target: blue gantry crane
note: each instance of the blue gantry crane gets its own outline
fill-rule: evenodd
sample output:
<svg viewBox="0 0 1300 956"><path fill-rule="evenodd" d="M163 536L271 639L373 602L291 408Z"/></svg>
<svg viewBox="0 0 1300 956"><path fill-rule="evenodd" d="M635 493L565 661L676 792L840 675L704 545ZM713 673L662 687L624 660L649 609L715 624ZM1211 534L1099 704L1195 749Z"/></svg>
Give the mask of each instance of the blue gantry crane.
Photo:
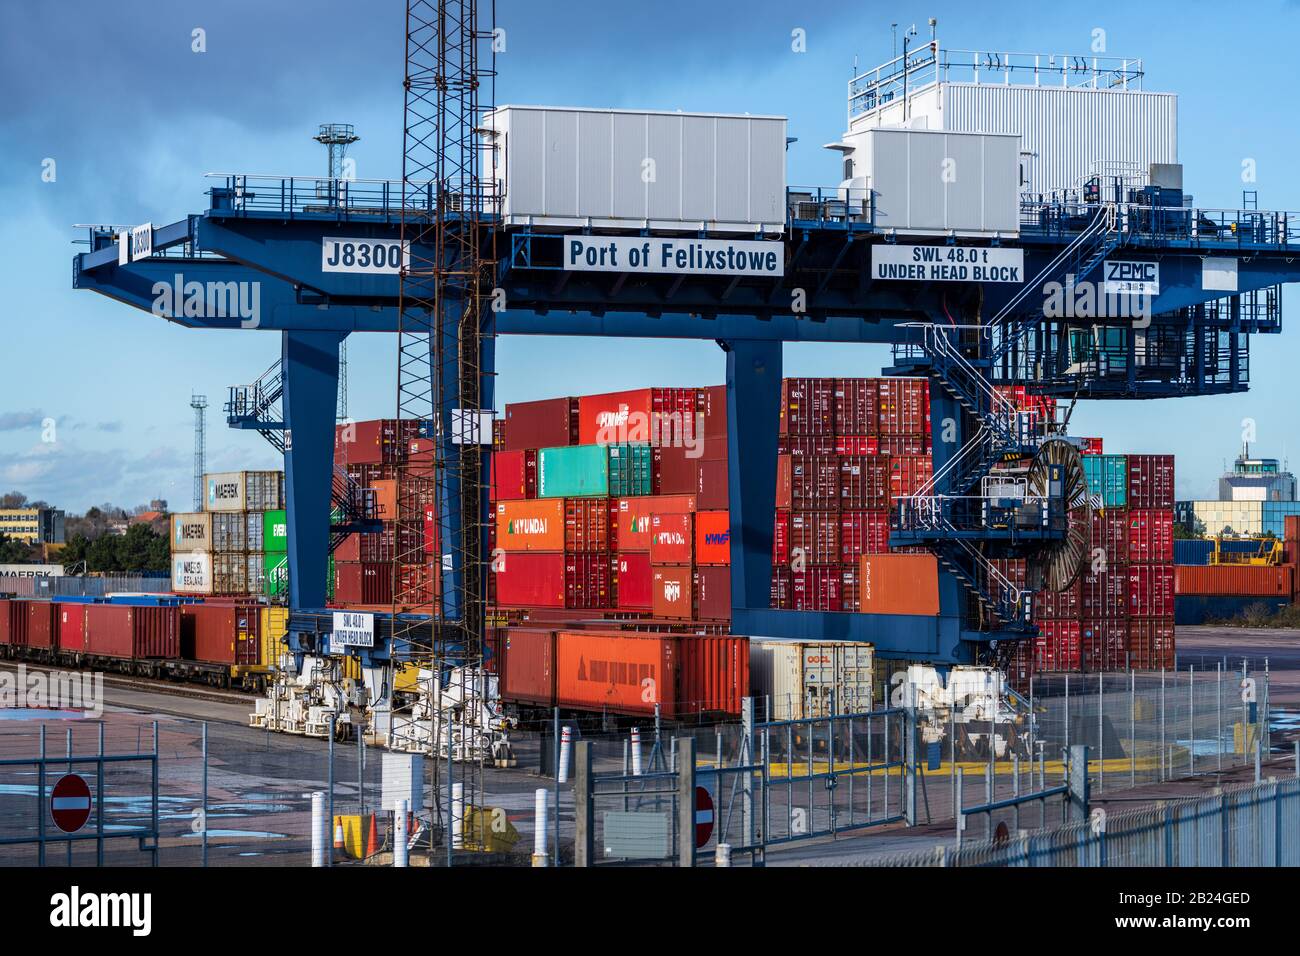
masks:
<svg viewBox="0 0 1300 956"><path fill-rule="evenodd" d="M934 40L851 81L841 184L807 189L787 185L781 156L778 221L757 224L747 236L709 216L692 223L683 212L599 217L573 210L557 217L521 211L528 163L529 135L563 145L566 124L606 123L606 111L569 111L534 127L519 119L508 136L483 83L492 69L469 58L455 67L408 68L407 162L402 181L215 175L203 211L127 233L95 227L73 265L73 283L186 327L281 335L281 362L252 386L231 390L230 424L260 431L285 451L291 649L317 653L330 628L324 582L331 541L374 520L362 494L334 473L333 445L339 345L354 332L399 335L399 408L438 442L441 597L429 614L381 618L369 661L400 659L441 640L463 646L484 626L487 468L479 411L493 408L496 337L539 335L713 340L725 354L734 631L754 635L871 641L883 657L947 664L991 659L991 649L1034 633L1032 591L1068 584L1079 571L1091 506L1075 445L1011 405L998 386L1021 385L1054 397L1129 400L1241 392L1249 385L1249 336L1281 329L1279 287L1300 277L1300 213L1196 208L1167 149L1074 143L1078 156L1052 157L1023 130L985 132L917 126L915 117L944 83L949 123L992 69L999 85L1045 91L1034 109L1051 116L1049 86L1113 96L1139 87L1140 61L990 58L942 49ZM894 346L892 374L925 376L931 383L934 476L892 519L891 544L928 547L940 562L938 615L788 611L769 607L780 392L785 342L876 343ZM457 51L488 41L471 3L437 0L426 27L454 31ZM695 268L684 243L703 255L731 256L740 242L777 251L771 269ZM411 136L411 89L434 98L446 121L434 137ZM591 250L649 248L665 248L660 270L609 257L590 269L574 258ZM1022 590L998 574L993 557L1027 556L1032 583ZM965 165L951 179L915 181L932 156L937 170L954 155ZM645 132L695 121L680 114L636 114ZM979 200L957 192L979 168ZM1113 316L1100 307L1109 298L1138 311ZM931 218L919 218L935 195L947 197ZM643 179L645 197L671 176ZM975 70L975 82L953 80L957 69ZM628 167L645 176L640 153Z"/></svg>

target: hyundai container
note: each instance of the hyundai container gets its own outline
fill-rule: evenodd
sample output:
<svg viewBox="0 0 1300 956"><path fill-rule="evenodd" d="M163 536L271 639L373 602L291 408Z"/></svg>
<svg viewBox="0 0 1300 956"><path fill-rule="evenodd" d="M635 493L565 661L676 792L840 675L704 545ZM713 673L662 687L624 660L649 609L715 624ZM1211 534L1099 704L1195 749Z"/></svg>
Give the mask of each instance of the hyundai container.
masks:
<svg viewBox="0 0 1300 956"><path fill-rule="evenodd" d="M644 496L619 498L612 506L615 511L615 547L619 552L650 551L652 532L651 517L656 514L688 513L696 510L696 498L692 495L673 496Z"/></svg>
<svg viewBox="0 0 1300 956"><path fill-rule="evenodd" d="M693 515L689 513L681 514L653 514L651 520L652 534L650 552L651 562L656 565L681 564L689 565L693 563L694 553L694 538Z"/></svg>
<svg viewBox="0 0 1300 956"><path fill-rule="evenodd" d="M561 498L499 501L495 506L495 547L505 552L528 551L564 551L566 544L566 500ZM604 505L604 499L590 499L598 505Z"/></svg>

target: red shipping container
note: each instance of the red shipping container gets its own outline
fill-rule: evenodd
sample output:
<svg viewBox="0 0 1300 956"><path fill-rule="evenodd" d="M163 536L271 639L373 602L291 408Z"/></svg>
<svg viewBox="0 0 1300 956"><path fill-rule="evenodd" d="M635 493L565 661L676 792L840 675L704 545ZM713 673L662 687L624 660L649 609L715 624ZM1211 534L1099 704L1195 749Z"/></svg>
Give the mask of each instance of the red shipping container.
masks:
<svg viewBox="0 0 1300 956"><path fill-rule="evenodd" d="M860 596L858 583L859 567L857 563L841 565L841 607L844 612L857 612L860 607Z"/></svg>
<svg viewBox="0 0 1300 956"><path fill-rule="evenodd" d="M367 464L371 465L398 464L405 460L411 440L419 437L420 422L413 419L381 419L335 425L334 462L339 465Z"/></svg>
<svg viewBox="0 0 1300 956"><path fill-rule="evenodd" d="M785 435L833 435L835 431L835 380L827 378L791 378L783 380L779 426L779 433Z"/></svg>
<svg viewBox="0 0 1300 956"><path fill-rule="evenodd" d="M16 646L25 646L27 642L27 629L28 615L25 601L5 599L0 601L0 644Z"/></svg>
<svg viewBox="0 0 1300 956"><path fill-rule="evenodd" d="M835 511L840 508L840 458L818 456L791 460L791 507L796 510L812 510Z"/></svg>
<svg viewBox="0 0 1300 956"><path fill-rule="evenodd" d="M725 461L728 457L728 438L724 435L716 438L705 438L702 444L701 460L708 461Z"/></svg>
<svg viewBox="0 0 1300 956"><path fill-rule="evenodd" d="M336 562L334 600L340 604L353 604L374 605L391 604L393 600L393 565L387 563Z"/></svg>
<svg viewBox="0 0 1300 956"><path fill-rule="evenodd" d="M888 509L890 497L891 460L882 456L843 456L838 459L838 500L842 508L857 510L876 509Z"/></svg>
<svg viewBox="0 0 1300 956"><path fill-rule="evenodd" d="M1128 479L1127 506L1131 509L1172 509L1174 505L1174 455L1128 455Z"/></svg>
<svg viewBox="0 0 1300 956"><path fill-rule="evenodd" d="M1096 620L1084 619L1080 625L1081 648L1080 667L1085 671L1111 671L1127 669L1129 622L1122 620Z"/></svg>
<svg viewBox="0 0 1300 956"><path fill-rule="evenodd" d="M1175 627L1172 618L1167 616L1154 618L1134 618L1129 621L1129 635L1128 646L1130 666L1136 669L1173 669L1175 657Z"/></svg>
<svg viewBox="0 0 1300 956"><path fill-rule="evenodd" d="M837 564L841 560L840 535L840 515L836 512L794 512L789 515L788 528L788 545L790 560L800 560L808 564Z"/></svg>
<svg viewBox="0 0 1300 956"><path fill-rule="evenodd" d="M1235 565L1176 565L1174 569L1175 593L1187 595L1276 597L1293 595L1294 571L1293 566Z"/></svg>
<svg viewBox="0 0 1300 956"><path fill-rule="evenodd" d="M503 450L510 451L571 445L578 443L578 399L573 397L563 397L537 401L506 404L505 409L505 434Z"/></svg>
<svg viewBox="0 0 1300 956"><path fill-rule="evenodd" d="M426 554L438 554L439 532L435 505L426 505L424 509L424 546Z"/></svg>
<svg viewBox="0 0 1300 956"><path fill-rule="evenodd" d="M127 659L176 659L180 657L180 608L176 606L168 607L153 607L107 604L87 604L85 628L85 652L91 656Z"/></svg>
<svg viewBox="0 0 1300 956"><path fill-rule="evenodd" d="M618 609L633 611L649 611L652 607L652 593L653 581L652 568L649 554L644 552L621 553L616 560L616 596Z"/></svg>
<svg viewBox="0 0 1300 956"><path fill-rule="evenodd" d="M1078 439L1082 444L1081 453L1091 455L1099 455L1104 454L1103 447L1104 446L1103 439L1099 437L1086 437Z"/></svg>
<svg viewBox="0 0 1300 956"><path fill-rule="evenodd" d="M775 492L775 507L779 509L783 508L788 509L792 506L793 459L791 455L782 454L777 457L777 474Z"/></svg>
<svg viewBox="0 0 1300 956"><path fill-rule="evenodd" d="M773 545L773 565L778 566L786 566L789 562L789 520L791 512L786 509L778 508L775 513L774 522Z"/></svg>
<svg viewBox="0 0 1300 956"><path fill-rule="evenodd" d="M880 453L880 437L873 435L843 435L835 437L833 453L839 455L876 455Z"/></svg>
<svg viewBox="0 0 1300 956"><path fill-rule="evenodd" d="M1175 578L1173 565L1132 565L1128 573L1128 608L1130 617L1172 617L1174 613Z"/></svg>
<svg viewBox="0 0 1300 956"><path fill-rule="evenodd" d="M656 565L679 564L693 564L694 536L692 513L656 515L651 518L652 534L650 553L651 562Z"/></svg>
<svg viewBox="0 0 1300 956"><path fill-rule="evenodd" d="M26 601L28 617L27 626L27 646L46 649L58 649L58 641L57 606L50 601Z"/></svg>
<svg viewBox="0 0 1300 956"><path fill-rule="evenodd" d="M1108 509L1092 511L1090 562L1095 560L1097 549L1101 549L1108 568L1121 568L1129 563L1129 536L1127 516L1123 510Z"/></svg>
<svg viewBox="0 0 1300 956"><path fill-rule="evenodd" d="M842 580L840 565L809 566L802 570L790 570L790 610L839 611L843 610L840 588Z"/></svg>
<svg viewBox="0 0 1300 956"><path fill-rule="evenodd" d="M188 660L229 665L256 665L260 663L260 608L255 605L182 604L180 641L181 657Z"/></svg>
<svg viewBox="0 0 1300 956"><path fill-rule="evenodd" d="M613 581L613 561L608 553L578 553L565 555L565 606L574 609L604 609L614 606Z"/></svg>
<svg viewBox="0 0 1300 956"><path fill-rule="evenodd" d="M1081 624L1077 621L1044 621L1039 626L1040 634L1034 639L1035 651L1034 667L1037 672L1078 670L1080 666L1081 636Z"/></svg>
<svg viewBox="0 0 1300 956"><path fill-rule="evenodd" d="M837 434L853 436L860 435L876 435L879 430L879 391L875 380L862 378L843 378L835 380L835 425ZM859 452L866 455L873 452Z"/></svg>
<svg viewBox="0 0 1300 956"><path fill-rule="evenodd" d="M397 569L397 577L395 603L408 608L420 608L434 603L439 596L441 576L438 570L438 561L429 563L400 565Z"/></svg>
<svg viewBox="0 0 1300 956"><path fill-rule="evenodd" d="M547 628L512 627L505 630L502 653L506 663L502 669L499 687L502 699L515 703L531 704L551 708L555 702L555 683L554 668L556 632Z"/></svg>
<svg viewBox="0 0 1300 956"><path fill-rule="evenodd" d="M1172 564L1174 548L1173 541L1173 513L1169 510L1142 509L1129 511L1127 517L1127 543L1129 559L1133 564Z"/></svg>
<svg viewBox="0 0 1300 956"><path fill-rule="evenodd" d="M697 506L702 510L721 510L729 507L728 475L728 462L724 460L700 460L697 464L697 481L696 498Z"/></svg>
<svg viewBox="0 0 1300 956"><path fill-rule="evenodd" d="M912 455L931 455L932 451L930 439L924 435L905 435L901 436L881 436L878 441L878 453L889 456Z"/></svg>
<svg viewBox="0 0 1300 956"><path fill-rule="evenodd" d="M909 455L893 456L888 459L890 480L889 493L891 500L904 497L910 497L918 492L921 488L932 476L932 460L929 456Z"/></svg>
<svg viewBox="0 0 1300 956"><path fill-rule="evenodd" d="M690 565L674 565L672 566L655 566L652 573L652 608L654 617L668 619L681 619L690 620L694 618L693 574Z"/></svg>
<svg viewBox="0 0 1300 956"><path fill-rule="evenodd" d="M699 411L699 390L694 388L645 388L633 390L580 397L578 401L579 411L578 444L596 444L649 443L661 447L671 447L693 441L697 426L696 416Z"/></svg>
<svg viewBox="0 0 1300 956"><path fill-rule="evenodd" d="M729 511L698 511L695 515L694 537L695 561L697 565L730 565L730 518Z"/></svg>
<svg viewBox="0 0 1300 956"><path fill-rule="evenodd" d="M1129 580L1121 568L1113 572L1082 575L1080 585L1080 613L1082 617L1093 619L1121 619L1127 615L1128 585Z"/></svg>
<svg viewBox="0 0 1300 956"><path fill-rule="evenodd" d="M86 604L78 603L65 603L57 605L58 629L58 648L68 650L79 651L84 649L85 641ZM4 611L0 608L0 620Z"/></svg>
<svg viewBox="0 0 1300 956"><path fill-rule="evenodd" d="M728 435L726 386L723 384L699 389L699 408L703 418L703 433L706 443L721 442L725 454L725 443Z"/></svg>
<svg viewBox="0 0 1300 956"><path fill-rule="evenodd" d="M830 435L798 436L787 436L783 435L778 437L778 454L796 457L826 456L840 454L838 443L842 440Z"/></svg>
<svg viewBox="0 0 1300 956"><path fill-rule="evenodd" d="M491 457L492 483L492 501L498 501L536 498L537 469L535 449L519 449L521 450L496 452Z"/></svg>
<svg viewBox="0 0 1300 956"><path fill-rule="evenodd" d="M887 552L889 536L889 512L882 509L843 511L840 516L840 561L850 563L856 570L857 558L864 554L874 554Z"/></svg>
<svg viewBox="0 0 1300 956"><path fill-rule="evenodd" d="M703 621L730 621L731 615L730 567L716 566L701 566L696 569L694 581L696 619Z"/></svg>
<svg viewBox="0 0 1300 956"><path fill-rule="evenodd" d="M654 448L654 489L657 494L695 494L698 486L698 465L701 459L697 457L692 457L689 449L681 447Z"/></svg>
<svg viewBox="0 0 1300 956"><path fill-rule="evenodd" d="M772 573L770 591L770 607L774 609L788 610L792 608L793 599L792 590L792 571L787 567L779 565L774 565Z"/></svg>
<svg viewBox="0 0 1300 956"><path fill-rule="evenodd" d="M609 552L611 548L611 537L610 533L611 513L609 498L576 498L564 500L564 522L565 550L571 552Z"/></svg>
<svg viewBox="0 0 1300 956"><path fill-rule="evenodd" d="M651 515L695 512L697 506L696 497L689 495L673 496L642 496L617 499L610 507L616 510L614 544L619 552L638 551L650 551L652 532Z"/></svg>
<svg viewBox="0 0 1300 956"><path fill-rule="evenodd" d="M1077 618L1081 612L1082 576L1063 591L1058 592L1045 587L1034 594L1035 603L1033 614L1034 620L1057 620Z"/></svg>
<svg viewBox="0 0 1300 956"><path fill-rule="evenodd" d="M566 555L562 552L516 552L500 555L493 577L496 583L496 603L503 607L539 607L566 608Z"/></svg>
<svg viewBox="0 0 1300 956"><path fill-rule="evenodd" d="M877 379L878 409L881 435L893 436L906 435L926 435L930 434L928 383L921 379L900 379Z"/></svg>

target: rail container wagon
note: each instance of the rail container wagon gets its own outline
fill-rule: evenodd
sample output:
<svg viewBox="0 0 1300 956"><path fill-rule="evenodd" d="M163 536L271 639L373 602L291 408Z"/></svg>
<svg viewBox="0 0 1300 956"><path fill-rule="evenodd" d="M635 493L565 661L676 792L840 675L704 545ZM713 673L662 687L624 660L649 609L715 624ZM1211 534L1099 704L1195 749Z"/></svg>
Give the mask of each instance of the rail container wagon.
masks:
<svg viewBox="0 0 1300 956"><path fill-rule="evenodd" d="M0 656L67 668L92 668L144 677L199 683L225 688L239 688L255 692L263 690L278 654L288 614L273 614L282 610L253 604L211 602L207 603L152 604L85 601L1 600L0 605Z"/></svg>
<svg viewBox="0 0 1300 956"><path fill-rule="evenodd" d="M498 641L501 697L511 706L615 714L636 717L653 717L657 703L662 718L679 721L707 714L738 715L748 690L749 661L748 639L744 637L524 626L507 628Z"/></svg>

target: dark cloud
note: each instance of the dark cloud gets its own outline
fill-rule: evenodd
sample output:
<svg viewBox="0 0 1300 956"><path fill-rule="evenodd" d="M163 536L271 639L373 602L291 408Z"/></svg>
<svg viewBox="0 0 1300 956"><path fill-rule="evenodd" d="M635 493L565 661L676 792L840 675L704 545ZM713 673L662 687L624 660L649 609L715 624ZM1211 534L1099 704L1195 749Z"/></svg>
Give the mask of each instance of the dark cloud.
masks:
<svg viewBox="0 0 1300 956"><path fill-rule="evenodd" d="M0 432L18 431L31 428L40 428L44 419L43 412L34 409L23 412L8 412L0 413Z"/></svg>

